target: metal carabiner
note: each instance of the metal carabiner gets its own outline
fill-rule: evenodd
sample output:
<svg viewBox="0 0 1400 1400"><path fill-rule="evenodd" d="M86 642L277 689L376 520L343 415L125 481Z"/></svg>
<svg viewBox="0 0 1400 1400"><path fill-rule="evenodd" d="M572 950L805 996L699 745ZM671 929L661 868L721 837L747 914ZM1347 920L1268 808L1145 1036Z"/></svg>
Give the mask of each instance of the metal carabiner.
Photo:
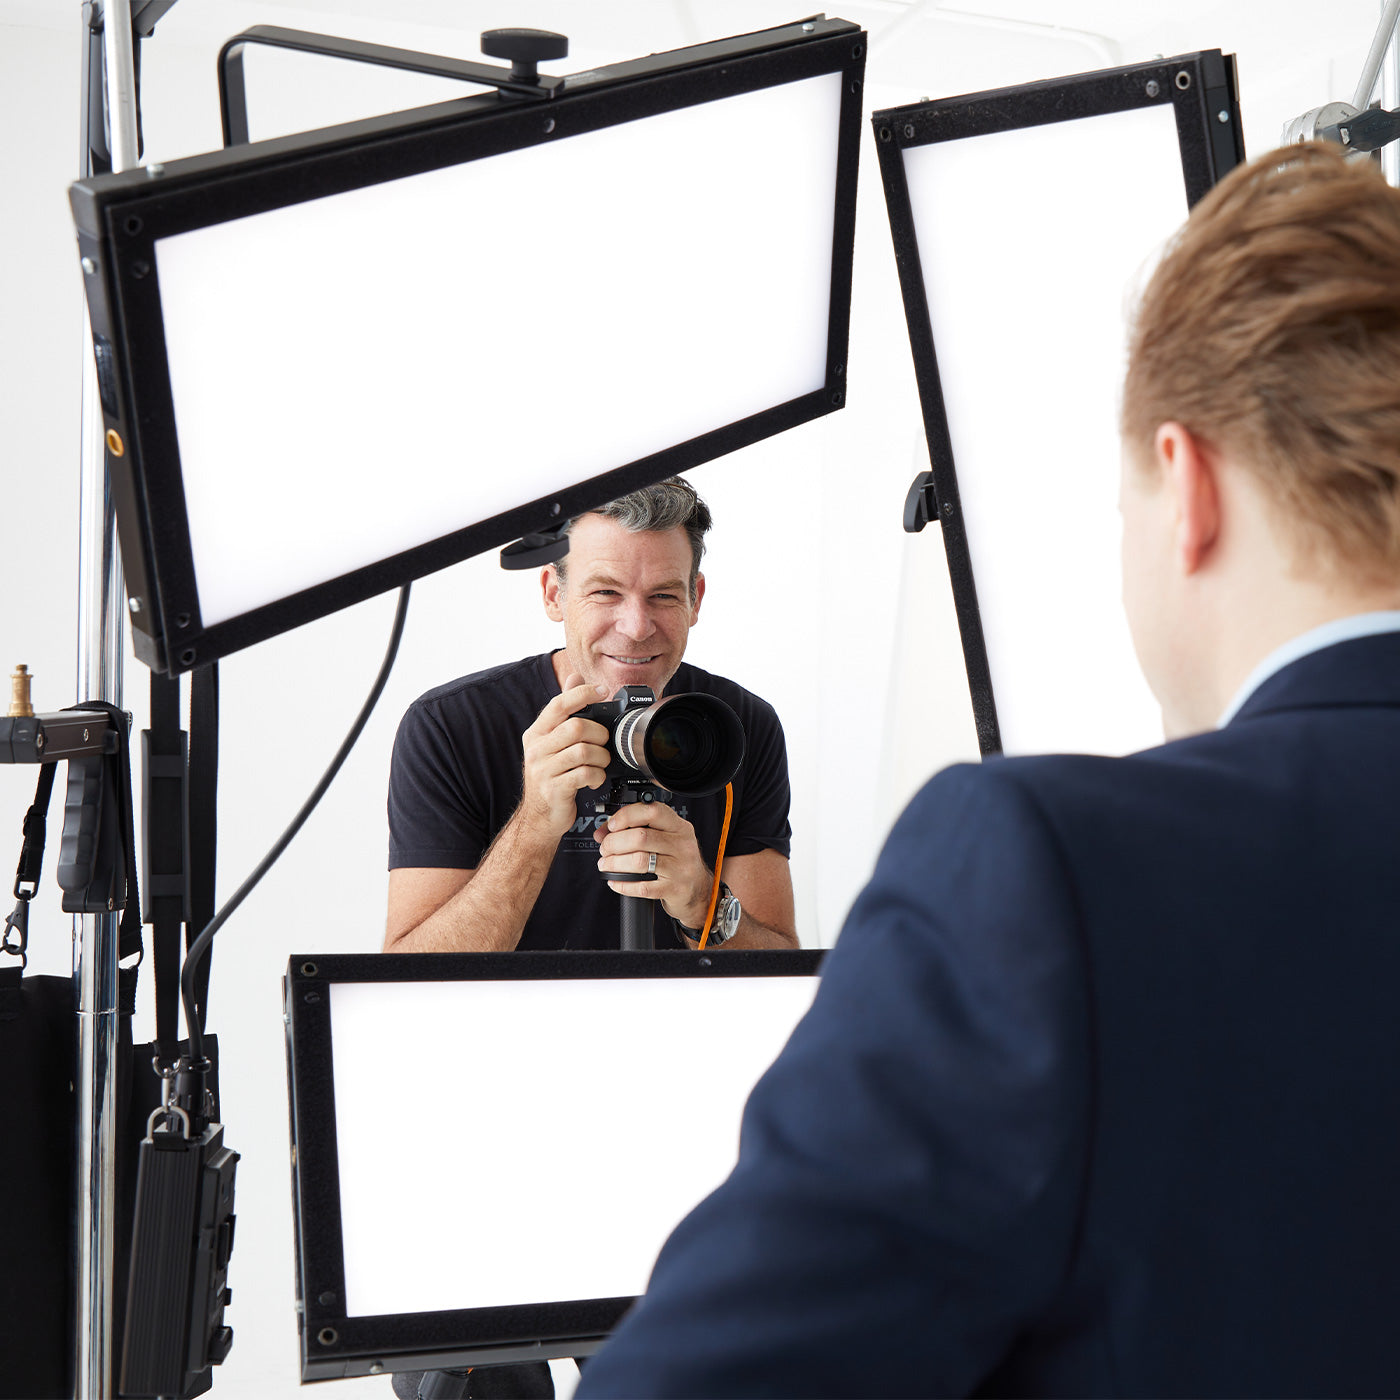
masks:
<svg viewBox="0 0 1400 1400"><path fill-rule="evenodd" d="M0 940L0 950L21 958L21 970L27 967L28 918L29 906L27 900L21 898L12 912L5 920L4 933Z"/></svg>
<svg viewBox="0 0 1400 1400"><path fill-rule="evenodd" d="M163 1117L180 1119L182 1127L182 1133L185 1140L189 1140L191 1136L191 1127L189 1115L184 1109L175 1104L167 1104L152 1111L148 1118L147 1139L154 1138L156 1121Z"/></svg>

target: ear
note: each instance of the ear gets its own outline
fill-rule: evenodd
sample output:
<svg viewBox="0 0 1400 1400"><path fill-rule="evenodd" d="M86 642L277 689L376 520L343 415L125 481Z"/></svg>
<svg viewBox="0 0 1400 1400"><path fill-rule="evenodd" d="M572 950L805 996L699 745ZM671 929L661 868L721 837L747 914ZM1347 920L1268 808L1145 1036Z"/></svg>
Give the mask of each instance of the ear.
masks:
<svg viewBox="0 0 1400 1400"><path fill-rule="evenodd" d="M550 620L561 623L564 617L562 605L563 584L559 578L555 565L546 565L541 571L540 579L544 609Z"/></svg>
<svg viewBox="0 0 1400 1400"><path fill-rule="evenodd" d="M690 625L694 626L698 620L701 603L703 599L705 590L705 576L701 573L696 576L694 601L691 608Z"/></svg>
<svg viewBox="0 0 1400 1400"><path fill-rule="evenodd" d="M1210 560L1220 537L1221 523L1218 457L1212 449L1180 423L1168 421L1157 429L1154 444L1163 486L1169 494L1172 507L1173 553L1184 575L1194 575Z"/></svg>

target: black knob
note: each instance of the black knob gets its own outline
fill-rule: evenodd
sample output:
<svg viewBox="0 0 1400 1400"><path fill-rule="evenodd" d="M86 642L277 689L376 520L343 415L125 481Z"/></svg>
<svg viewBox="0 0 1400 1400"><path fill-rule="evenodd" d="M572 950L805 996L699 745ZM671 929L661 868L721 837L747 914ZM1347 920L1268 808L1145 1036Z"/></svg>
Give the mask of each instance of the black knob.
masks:
<svg viewBox="0 0 1400 1400"><path fill-rule="evenodd" d="M487 56L509 60L512 65L511 77L517 81L538 83L537 65L541 62L562 59L568 55L568 36L549 31L527 28L502 28L485 31L481 36L481 49Z"/></svg>

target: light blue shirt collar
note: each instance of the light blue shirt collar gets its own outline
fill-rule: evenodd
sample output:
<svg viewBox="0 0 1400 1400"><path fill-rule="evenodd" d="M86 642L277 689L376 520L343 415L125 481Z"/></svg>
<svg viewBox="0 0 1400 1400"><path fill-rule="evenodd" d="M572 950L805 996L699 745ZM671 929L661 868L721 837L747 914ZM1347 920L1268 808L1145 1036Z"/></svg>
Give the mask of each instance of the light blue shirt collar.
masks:
<svg viewBox="0 0 1400 1400"><path fill-rule="evenodd" d="M1291 663L1312 653L1345 641L1392 632L1400 631L1400 611L1375 611L1337 619L1312 629L1296 637L1274 650L1253 669L1219 719L1216 728L1223 728L1230 723L1251 696L1265 681Z"/></svg>

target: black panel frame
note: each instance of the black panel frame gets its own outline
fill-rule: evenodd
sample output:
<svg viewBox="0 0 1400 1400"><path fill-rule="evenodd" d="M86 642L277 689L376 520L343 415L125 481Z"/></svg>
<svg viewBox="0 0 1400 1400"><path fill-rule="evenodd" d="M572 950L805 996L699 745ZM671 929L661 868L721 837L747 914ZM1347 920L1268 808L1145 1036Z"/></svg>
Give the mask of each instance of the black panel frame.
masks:
<svg viewBox="0 0 1400 1400"><path fill-rule="evenodd" d="M1221 178L1245 159L1234 56L1209 50L1156 61L876 111L872 118L931 464L934 516L941 524L980 751L984 755L1001 753L1001 738L968 541L960 505L957 478L902 154L905 148L1165 104L1174 106L1188 206L1192 206Z"/></svg>
<svg viewBox="0 0 1400 1400"><path fill-rule="evenodd" d="M865 34L847 21L816 19L572 76L546 102L492 93L78 182L70 191L97 355L110 470L137 657L155 670L179 674L533 532L616 497L839 409L844 404ZM209 627L201 622L175 431L155 255L157 239L268 210L827 73L842 73L826 382L822 388L373 564ZM754 140L792 141L794 132L754 132ZM543 325L539 344L550 346L556 333Z"/></svg>
<svg viewBox="0 0 1400 1400"><path fill-rule="evenodd" d="M610 1298L383 1316L346 1317L329 994L331 984L498 980L574 980L802 976L817 975L826 950L734 951L716 952L521 952L474 954L408 954L292 955L284 979L298 1318L303 1382L412 1370L591 1355L636 1299Z"/></svg>

